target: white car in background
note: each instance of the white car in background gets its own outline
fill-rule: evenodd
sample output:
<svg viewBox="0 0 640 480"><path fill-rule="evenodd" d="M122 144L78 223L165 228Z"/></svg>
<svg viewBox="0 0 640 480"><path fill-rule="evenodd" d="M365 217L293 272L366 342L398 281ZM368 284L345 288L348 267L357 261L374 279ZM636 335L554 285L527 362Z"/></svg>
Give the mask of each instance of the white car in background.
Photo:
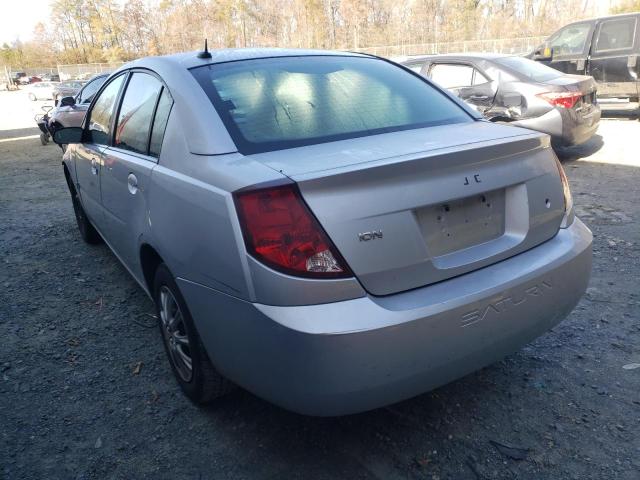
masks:
<svg viewBox="0 0 640 480"><path fill-rule="evenodd" d="M32 84L27 87L28 95L29 99L33 101L42 100L53 100L53 88L60 82L38 82L33 84Z"/></svg>

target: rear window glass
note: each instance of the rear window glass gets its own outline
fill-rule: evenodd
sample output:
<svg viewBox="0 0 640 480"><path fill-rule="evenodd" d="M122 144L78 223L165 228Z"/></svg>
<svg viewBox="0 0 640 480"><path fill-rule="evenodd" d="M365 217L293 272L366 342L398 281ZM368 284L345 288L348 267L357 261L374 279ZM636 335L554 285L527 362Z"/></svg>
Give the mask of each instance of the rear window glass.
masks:
<svg viewBox="0 0 640 480"><path fill-rule="evenodd" d="M500 65L507 68L519 76L535 82L545 82L562 76L562 73L552 68L537 62L521 57L517 57L504 57L496 58L494 61Z"/></svg>
<svg viewBox="0 0 640 480"><path fill-rule="evenodd" d="M453 101L419 77L385 61L371 58L332 56L306 56L249 60L198 67L191 71L209 96L240 152L244 154L257 153L414 128L472 121L471 117Z"/></svg>

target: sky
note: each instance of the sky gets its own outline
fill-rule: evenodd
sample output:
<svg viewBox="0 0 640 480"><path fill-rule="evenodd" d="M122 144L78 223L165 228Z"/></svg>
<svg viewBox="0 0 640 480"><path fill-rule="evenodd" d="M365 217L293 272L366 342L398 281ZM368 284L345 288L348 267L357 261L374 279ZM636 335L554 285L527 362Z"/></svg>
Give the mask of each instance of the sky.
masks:
<svg viewBox="0 0 640 480"><path fill-rule="evenodd" d="M32 38L34 26L39 22L47 23L49 12L49 0L0 0L0 8L3 12L0 16L0 44L13 42L17 38L23 41L29 40Z"/></svg>

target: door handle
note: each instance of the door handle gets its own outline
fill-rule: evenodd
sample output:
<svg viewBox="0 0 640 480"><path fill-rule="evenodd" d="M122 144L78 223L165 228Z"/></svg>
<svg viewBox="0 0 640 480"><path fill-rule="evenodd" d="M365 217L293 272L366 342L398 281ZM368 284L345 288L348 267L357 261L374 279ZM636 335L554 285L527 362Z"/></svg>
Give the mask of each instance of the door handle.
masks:
<svg viewBox="0 0 640 480"><path fill-rule="evenodd" d="M133 195L137 194L138 188L138 181L136 176L132 173L130 173L127 178L127 184L129 192Z"/></svg>
<svg viewBox="0 0 640 480"><path fill-rule="evenodd" d="M97 175L98 173L98 163L96 159L94 157L91 161L91 172L93 175Z"/></svg>

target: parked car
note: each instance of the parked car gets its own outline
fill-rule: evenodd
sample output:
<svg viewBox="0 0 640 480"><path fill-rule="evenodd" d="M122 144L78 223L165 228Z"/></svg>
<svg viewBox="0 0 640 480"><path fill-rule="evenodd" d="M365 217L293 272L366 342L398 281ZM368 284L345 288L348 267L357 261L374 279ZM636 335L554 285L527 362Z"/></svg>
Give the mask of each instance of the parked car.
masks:
<svg viewBox="0 0 640 480"><path fill-rule="evenodd" d="M568 182L545 134L489 122L450 94L392 62L366 55L323 51L267 49L240 49L145 58L126 65L109 77L93 101L81 127L59 129L54 136L56 143L69 144L62 161L81 237L90 244L104 240L156 304L160 330L173 372L184 392L196 403L207 402L229 390L228 379L283 407L306 414L339 415L371 409L417 395L494 362L550 329L569 313L586 289L591 269L591 233L574 214Z"/></svg>
<svg viewBox="0 0 640 480"><path fill-rule="evenodd" d="M74 97L87 82L85 81L65 81L60 83L53 89L53 99L56 106L61 98L70 96Z"/></svg>
<svg viewBox="0 0 640 480"><path fill-rule="evenodd" d="M590 139L598 128L601 114L596 98L596 84L590 76L568 75L522 57L497 54L463 54L459 55L440 55L416 57L403 62L404 65L424 75L470 104L491 121L511 122L515 126L525 127L551 135L554 146L567 146L582 143Z"/></svg>
<svg viewBox="0 0 640 480"><path fill-rule="evenodd" d="M76 94L71 96L61 97L58 102L57 107L53 112L50 119L50 129L53 131L63 127L72 127L81 125L87 110L93 98L104 82L109 74L105 73L96 76L86 83L82 87Z"/></svg>
<svg viewBox="0 0 640 480"><path fill-rule="evenodd" d="M598 18L571 23L556 32L530 54L529 58L568 74L591 75L598 82L598 94L600 98L627 98L634 102L638 101L640 90L640 12L625 14Z"/></svg>
<svg viewBox="0 0 640 480"><path fill-rule="evenodd" d="M22 83L22 79L24 78L28 78L25 72L12 72L11 77L11 81L16 85L18 85Z"/></svg>
<svg viewBox="0 0 640 480"><path fill-rule="evenodd" d="M40 100L51 100L53 96L53 91L57 83L55 82L38 82L28 86L28 95L29 99L33 101Z"/></svg>
<svg viewBox="0 0 640 480"><path fill-rule="evenodd" d="M25 75L19 76L18 79L18 84L21 85L29 85L30 83L35 83L41 80L36 77L30 77ZM32 79L36 81L32 82Z"/></svg>

